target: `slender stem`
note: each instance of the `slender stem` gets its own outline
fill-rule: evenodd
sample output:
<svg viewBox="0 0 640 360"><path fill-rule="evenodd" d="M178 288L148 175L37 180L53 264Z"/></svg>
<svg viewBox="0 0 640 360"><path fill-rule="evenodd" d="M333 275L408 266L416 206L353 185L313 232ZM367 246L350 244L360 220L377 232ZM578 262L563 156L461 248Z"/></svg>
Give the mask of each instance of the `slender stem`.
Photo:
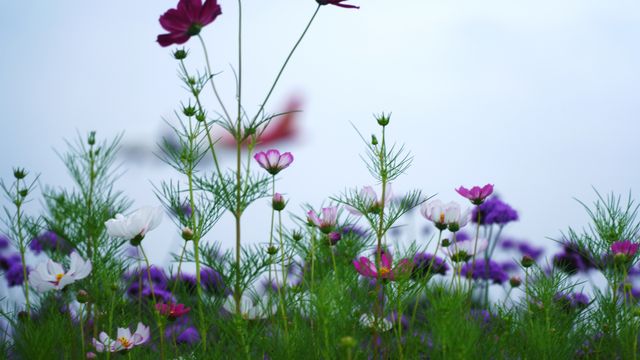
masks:
<svg viewBox="0 0 640 360"><path fill-rule="evenodd" d="M301 35L289 53L279 71L270 89L262 103L252 122L255 122L263 111L279 80L292 56L306 34L314 20L320 9L320 5L319 4L309 21Z"/></svg>
<svg viewBox="0 0 640 360"><path fill-rule="evenodd" d="M86 352L85 351L85 341L84 337L85 337L84 331L83 316L83 312L85 307L81 304L80 306L79 313L79 325L80 329L81 347L82 352L83 356Z"/></svg>
<svg viewBox="0 0 640 360"><path fill-rule="evenodd" d="M24 290L26 305L27 319L31 320L31 309L29 295L29 284L27 271L27 267L25 259L25 255L26 249L24 236L22 230L22 214L21 210L22 204L22 199L20 193L20 179L16 179L16 207L17 215L16 213L17 221L17 232L19 243L19 248L23 273L24 285Z"/></svg>
<svg viewBox="0 0 640 360"><path fill-rule="evenodd" d="M163 326L156 309L157 302L150 270L150 264L147 256L141 243L139 247L144 258L147 270L147 275L153 303L153 312L156 318L157 323L160 330L160 343L161 359L165 359L164 348L164 333ZM139 291L143 291L140 288Z"/></svg>
<svg viewBox="0 0 640 360"><path fill-rule="evenodd" d="M271 218L269 237L269 249L271 249L273 245L273 234L274 228L275 210L273 206L272 205ZM269 272L268 277L269 285L271 285L272 279L272 270L273 264L269 264ZM275 175L273 175L272 178L272 200L275 195ZM271 255L269 257L273 258Z"/></svg>
<svg viewBox="0 0 640 360"><path fill-rule="evenodd" d="M236 124L236 210L235 216L236 228L236 266L237 276L235 287L236 310L239 316L241 313L240 273L241 265L241 227L242 207L241 200L242 178L241 168L242 144L243 135L242 134L242 104L241 100L242 90L242 11L241 0L238 0L239 15L238 34L238 77L237 92L238 96L237 101L238 104Z"/></svg>
<svg viewBox="0 0 640 360"><path fill-rule="evenodd" d="M478 241L479 238L480 222L481 213L478 209L477 214L477 222L475 240L474 245L474 249L472 259L471 274L475 270L476 256ZM472 276L469 276L468 279L469 288L470 296L472 295Z"/></svg>
<svg viewBox="0 0 640 360"><path fill-rule="evenodd" d="M208 52L205 44L203 39L202 39L201 35L197 35L198 39L199 39L202 46L205 57L206 64L209 78L209 83L210 81L215 96L228 121L231 121L231 117L224 104L219 94L215 85L214 79L214 75L211 67Z"/></svg>
<svg viewBox="0 0 640 360"><path fill-rule="evenodd" d="M427 269L427 274L424 276L427 282L430 278L438 251L440 246L441 238L443 230L439 230L439 233L437 242L436 249ZM416 299L412 313L410 324L410 328L412 331L414 324L416 315L419 302L419 301L418 297Z"/></svg>
<svg viewBox="0 0 640 360"><path fill-rule="evenodd" d="M183 261L184 255L186 251L187 241L185 241L183 245L178 265L176 276L176 280L173 285L171 292L171 294L174 294L177 287L178 282L179 283L178 279L180 278L181 266Z"/></svg>
<svg viewBox="0 0 640 360"><path fill-rule="evenodd" d="M382 239L384 235L384 215L387 180L387 170L385 166L386 149L385 134L385 126L382 126L382 132L381 147L378 155L380 163L380 171L382 187L381 197L379 205L379 219L378 228L376 231L377 239L376 262L376 267L377 271L376 278L375 305L374 334L374 352L378 352L379 345L377 339L378 335L377 333L382 316L383 316L384 306L383 302L380 302L379 295L381 291L384 297L384 285L381 276L381 274Z"/></svg>

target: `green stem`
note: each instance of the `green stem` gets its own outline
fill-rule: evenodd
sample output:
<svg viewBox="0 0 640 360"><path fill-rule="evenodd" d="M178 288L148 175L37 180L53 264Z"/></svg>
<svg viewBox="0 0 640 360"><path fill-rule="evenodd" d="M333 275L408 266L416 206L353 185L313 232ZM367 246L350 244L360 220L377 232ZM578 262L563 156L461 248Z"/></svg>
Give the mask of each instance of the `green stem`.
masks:
<svg viewBox="0 0 640 360"><path fill-rule="evenodd" d="M427 273L425 277L426 281L430 280L431 273L440 245L442 233L442 229L441 231L440 229L437 242L436 249L427 269ZM419 302L419 301L418 297L416 299L412 313L410 324L410 329L413 329L414 324L418 306Z"/></svg>
<svg viewBox="0 0 640 360"><path fill-rule="evenodd" d="M262 103L252 122L255 122L263 111L279 80L292 56L306 34L314 20L320 9L320 5L319 4L309 21L301 35L289 53L279 71L270 89Z"/></svg>
<svg viewBox="0 0 640 360"><path fill-rule="evenodd" d="M202 46L205 57L205 60L209 77L209 83L210 81L215 96L228 121L231 121L231 118L219 94L215 85L214 79L214 75L211 67L208 52L205 44L200 34L197 35L197 36Z"/></svg>
<svg viewBox="0 0 640 360"><path fill-rule="evenodd" d="M20 181L18 178L16 181L16 207L17 215L16 213L17 221L17 232L19 243L19 248L21 259L21 263L23 272L25 300L26 302L27 319L31 320L31 309L29 295L29 284L27 271L27 267L25 259L25 255L26 249L24 236L22 230L22 211L21 213L22 199L20 193Z"/></svg>
<svg viewBox="0 0 640 360"><path fill-rule="evenodd" d="M165 359L164 348L164 331L163 327L162 322L157 311L157 302L154 289L150 268L150 264L147 256L142 245L140 243L139 247L144 258L147 270L147 275L153 303L153 312L156 318L157 323L160 330L160 345L161 359ZM138 289L141 293L142 288Z"/></svg>

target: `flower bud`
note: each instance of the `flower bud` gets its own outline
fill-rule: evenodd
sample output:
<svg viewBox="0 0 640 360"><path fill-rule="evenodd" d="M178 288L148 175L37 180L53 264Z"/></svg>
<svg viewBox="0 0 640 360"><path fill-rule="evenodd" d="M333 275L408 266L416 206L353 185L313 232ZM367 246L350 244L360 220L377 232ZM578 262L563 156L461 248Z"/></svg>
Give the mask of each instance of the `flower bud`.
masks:
<svg viewBox="0 0 640 360"><path fill-rule="evenodd" d="M82 304L89 302L90 296L89 298L89 293L86 291L81 289L77 292L76 297L77 301Z"/></svg>
<svg viewBox="0 0 640 360"><path fill-rule="evenodd" d="M384 113L377 117L376 119L379 125L384 127L388 125L390 120L390 115L385 115Z"/></svg>
<svg viewBox="0 0 640 360"><path fill-rule="evenodd" d="M512 276L509 281L510 285L515 288L520 286L522 283L522 281L520 277L518 276Z"/></svg>
<svg viewBox="0 0 640 360"><path fill-rule="evenodd" d="M293 240L297 242L301 240L302 240L303 236L302 232L297 230L295 230L294 232L293 230L292 236Z"/></svg>
<svg viewBox="0 0 640 360"><path fill-rule="evenodd" d="M441 241L441 246L445 248L449 247L451 245L451 241L447 238L446 238Z"/></svg>
<svg viewBox="0 0 640 360"><path fill-rule="evenodd" d="M267 253L270 255L276 255L278 251L277 247L273 246L269 246L267 249Z"/></svg>
<svg viewBox="0 0 640 360"><path fill-rule="evenodd" d="M449 223L448 226L449 231L454 232L456 232L460 230L460 225L458 223L452 222L454 223Z"/></svg>
<svg viewBox="0 0 640 360"><path fill-rule="evenodd" d="M24 188L26 189L20 189L18 192L19 195L24 198L28 195L28 189Z"/></svg>
<svg viewBox="0 0 640 360"><path fill-rule="evenodd" d="M13 173L15 178L19 180L25 178L27 174L25 170L20 168L14 168Z"/></svg>
<svg viewBox="0 0 640 360"><path fill-rule="evenodd" d="M89 146L95 145L95 137L96 133L95 131L91 131L89 134L87 142Z"/></svg>
<svg viewBox="0 0 640 360"><path fill-rule="evenodd" d="M376 136L374 135L372 135L371 138L371 144L375 146L376 145L378 145L378 141Z"/></svg>
<svg viewBox="0 0 640 360"><path fill-rule="evenodd" d="M202 122L204 122L206 119L206 114L203 112L201 111L197 113L195 117L197 121Z"/></svg>
<svg viewBox="0 0 640 360"><path fill-rule="evenodd" d="M357 344L356 340L353 337L349 336L345 336L340 339L340 345L347 348L352 348L356 346Z"/></svg>
<svg viewBox="0 0 640 360"><path fill-rule="evenodd" d="M194 233L192 229L188 227L184 227L182 230L182 237L185 241L189 241L193 239Z"/></svg>
<svg viewBox="0 0 640 360"><path fill-rule="evenodd" d="M182 110L184 115L188 117L192 117L196 115L197 111L195 107L190 104L187 106L183 106L183 108Z"/></svg>
<svg viewBox="0 0 640 360"><path fill-rule="evenodd" d="M183 60L187 57L188 53L184 48L180 49L177 49L173 54L174 58L177 60Z"/></svg>
<svg viewBox="0 0 640 360"><path fill-rule="evenodd" d="M135 247L139 246L141 242L144 238L144 235L140 234L138 235L137 235L132 239L130 240L130 244Z"/></svg>
<svg viewBox="0 0 640 360"><path fill-rule="evenodd" d="M332 232L327 235L330 245L333 246L337 244L337 242L341 240L341 234L338 232Z"/></svg>
<svg viewBox="0 0 640 360"><path fill-rule="evenodd" d="M275 193L272 200L272 206L275 211L281 211L285 208L286 204L283 195L279 193Z"/></svg>
<svg viewBox="0 0 640 360"><path fill-rule="evenodd" d="M521 260L521 264L524 268L528 268L532 266L535 262L535 260L531 257L527 255L524 255Z"/></svg>

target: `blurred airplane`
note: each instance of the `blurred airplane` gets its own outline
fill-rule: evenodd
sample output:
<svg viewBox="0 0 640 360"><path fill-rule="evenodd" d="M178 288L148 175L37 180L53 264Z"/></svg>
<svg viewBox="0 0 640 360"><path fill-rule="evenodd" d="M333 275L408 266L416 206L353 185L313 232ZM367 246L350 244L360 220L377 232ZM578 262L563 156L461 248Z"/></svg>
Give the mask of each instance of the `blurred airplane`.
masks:
<svg viewBox="0 0 640 360"><path fill-rule="evenodd" d="M283 142L295 140L299 134L299 119L303 104L301 98L297 96L292 96L278 116L274 117L263 130L257 141L257 147L261 148L266 147L273 147ZM159 146L162 141L166 141L168 145L178 149L180 145L176 134L165 125L162 138L152 144L150 141L138 139L123 143L120 154L129 161L140 163L150 162L161 163L156 155L161 153ZM219 156L224 157L235 153L231 150L235 149L236 145L234 138L223 128L219 126L215 126L211 131L212 140L217 144L215 146ZM211 156L206 156L202 159L204 164L212 162ZM242 146L247 147L248 139Z"/></svg>

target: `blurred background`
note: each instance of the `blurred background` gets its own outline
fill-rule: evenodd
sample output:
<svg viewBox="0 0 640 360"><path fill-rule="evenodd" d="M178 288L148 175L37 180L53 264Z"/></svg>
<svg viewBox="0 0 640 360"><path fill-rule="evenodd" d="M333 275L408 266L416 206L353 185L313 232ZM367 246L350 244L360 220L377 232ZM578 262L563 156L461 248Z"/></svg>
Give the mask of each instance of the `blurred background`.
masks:
<svg viewBox="0 0 640 360"><path fill-rule="evenodd" d="M283 151L291 151L296 158L291 167L281 173L278 188L290 201L287 210L302 216L301 204L309 203L317 207L345 189L373 183L359 156L365 149L352 125L367 137L378 128L372 114L392 111L389 139L405 145L414 155L413 167L394 186L397 195L416 187L445 201L462 201L453 188L494 183L497 193L520 213L520 221L509 225L504 232L551 248L563 229L587 225L588 218L576 198L590 203L597 197L592 187L603 193L639 191L638 143L640 100L640 3L636 1L541 0L501 1L350 0L361 10L324 6L285 73L266 109L271 112L283 111L291 99L299 99L303 112L295 117L295 134L271 145ZM10 182L14 165L40 175L41 184L70 187L71 181L55 151L64 152L68 141L95 129L99 140L124 132L121 166L126 172L116 185L135 201L134 207L159 204L151 185L178 175L151 154L168 129L162 118L176 125L174 111L189 99L177 76L177 64L170 54L174 48L161 48L154 40L162 31L157 17L177 4L175 0L86 2L79 0L49 1L5 1L0 17L0 122L0 177ZM244 106L255 114L279 67L315 9L314 0L275 0L267 1L244 1ZM221 0L223 15L202 31L218 76L217 83L225 101L231 105L235 93L232 67L237 67L237 2ZM163 225L144 239L153 262L164 265L183 242L167 217ZM268 242L269 200L260 200L249 209L243 222L246 243ZM221 242L224 249L233 246L232 217L225 216L205 241ZM405 240L426 241L419 229L427 223L415 213L406 222ZM203 55L197 40L191 39L187 64L192 70L204 68ZM231 151L222 150L223 167L232 167ZM38 199L30 207L36 213L42 202ZM210 98L209 109L217 109Z"/></svg>

